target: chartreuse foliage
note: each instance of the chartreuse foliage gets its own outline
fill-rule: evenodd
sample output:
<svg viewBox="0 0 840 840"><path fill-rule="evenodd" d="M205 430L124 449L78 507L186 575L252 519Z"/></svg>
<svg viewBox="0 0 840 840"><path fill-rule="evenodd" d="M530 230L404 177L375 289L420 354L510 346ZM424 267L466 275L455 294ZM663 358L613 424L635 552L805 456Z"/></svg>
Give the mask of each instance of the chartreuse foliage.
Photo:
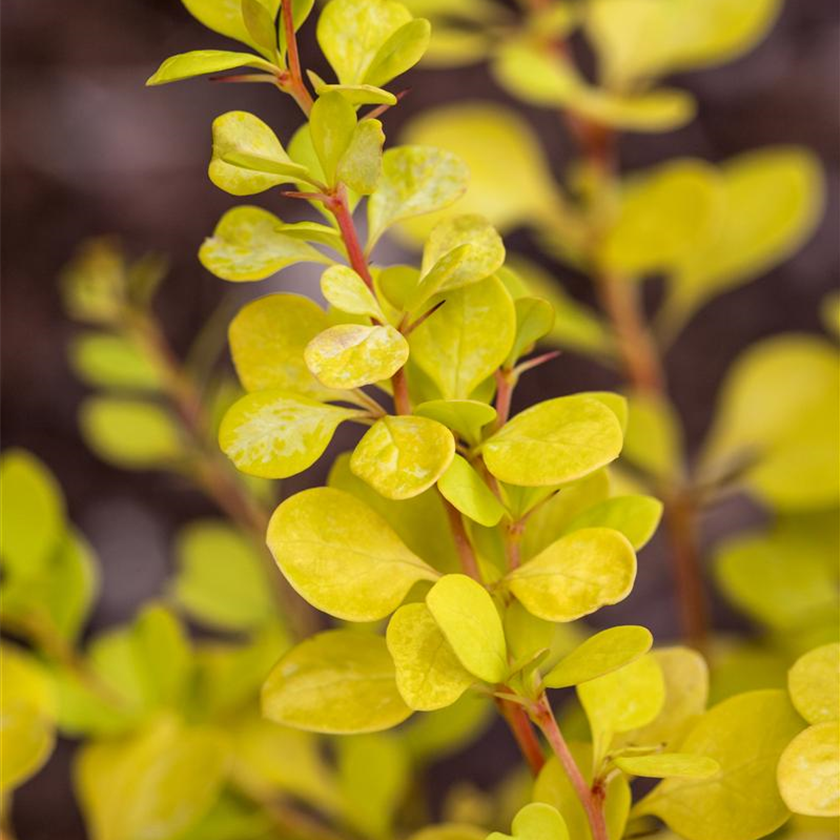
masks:
<svg viewBox="0 0 840 840"><path fill-rule="evenodd" d="M152 258L128 266L107 242L94 244L68 271L63 285L69 312L91 328L72 344L71 366L95 392L82 406L81 427L94 452L120 467L166 469L192 479L235 519L189 522L177 535L166 603L148 603L131 622L78 643L97 587L93 555L68 522L58 485L35 457L13 450L2 458L3 623L33 650L3 644L2 793L21 784L45 762L58 733L86 739L75 760L75 785L92 840L246 840L346 836L376 840L617 840L666 831L689 840L757 840L779 830L789 818L838 816L837 473L837 349L811 335L772 338L742 355L724 383L716 416L695 468L688 469L678 413L651 371L622 396L602 391L555 395L512 414L510 397L522 375L548 358L533 354L541 343L561 344L616 366L638 358L615 311L632 310L644 280L661 276L664 291L651 341L669 342L702 304L775 266L809 237L820 211L820 170L808 153L787 146L747 153L718 165L685 157L624 177L610 175L609 147L616 131L665 132L690 121L696 107L689 93L659 83L669 73L717 64L742 54L764 35L778 12L777 0L596 0L509 5L491 0L330 0L315 11L311 0L183 0L199 22L244 46L174 55L148 81L155 85L243 68L236 81L267 82L295 99L306 119L279 132L254 114L232 110L213 121L209 178L231 196L284 195L317 209L319 220L286 221L259 206L228 209L198 252L202 265L225 282L258 282L303 262L316 267L326 309L307 296L276 292L252 299L232 319L227 337L240 388L207 375L199 341L185 370L176 366L149 308L162 266ZM724 593L765 627L789 683L740 693L712 684L705 658L687 646L654 647L650 630L630 623L591 633L575 622L631 595L640 551L665 517L732 490L744 490L773 513L765 530L735 537L717 551L716 573ZM461 103L412 121L401 145L386 147L387 109L399 102L389 85L423 58L441 64L488 60L496 81L529 105L565 111L577 138L598 148L557 184L536 138L520 117L494 106ZM533 786L514 775L484 799L444 803L442 824L423 827L412 776L475 738L495 705L510 725L537 778ZM597 279L607 318L563 293L544 269L506 252L501 233L527 225L551 254ZM303 474L331 448L350 445L333 463L326 486L306 489L277 503L266 481ZM301 69L296 34L310 16L331 79ZM417 264L381 265L379 242L389 233L423 248ZM289 587L326 618L301 628L298 603L275 599L270 552ZM598 68L591 78L578 70L564 40L575 32L587 40ZM578 706L557 723L548 691L573 688ZM186 620L222 635L192 639ZM836 330L836 301L827 302L824 319ZM633 802L633 779L650 780ZM364 202L366 237L355 227Z"/></svg>

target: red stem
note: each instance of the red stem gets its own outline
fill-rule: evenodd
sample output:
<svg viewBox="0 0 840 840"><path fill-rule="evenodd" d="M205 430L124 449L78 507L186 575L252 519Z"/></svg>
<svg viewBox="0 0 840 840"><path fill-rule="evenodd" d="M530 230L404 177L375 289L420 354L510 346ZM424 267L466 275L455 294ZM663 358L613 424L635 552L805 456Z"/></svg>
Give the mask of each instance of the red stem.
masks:
<svg viewBox="0 0 840 840"><path fill-rule="evenodd" d="M533 719L545 736L565 771L580 801L588 820L593 840L609 840L602 805L603 795L599 787L595 789L590 788L573 757L555 719L546 695L542 693L532 712Z"/></svg>
<svg viewBox="0 0 840 840"><path fill-rule="evenodd" d="M495 373L495 378L497 385L497 390L495 404L497 415L494 425L496 429L501 428L507 421L510 416L512 395L514 386L510 377L510 372L503 369L498 369Z"/></svg>
<svg viewBox="0 0 840 840"><path fill-rule="evenodd" d="M481 577L476 557L464 526L461 514L450 502L441 495L441 499L447 512L453 537L463 571L481 584Z"/></svg>
<svg viewBox="0 0 840 840"><path fill-rule="evenodd" d="M509 726L523 755L527 761L533 775L537 776L545 762L545 757L530 720L522 706L517 703L501 698L496 698L497 707Z"/></svg>
<svg viewBox="0 0 840 840"><path fill-rule="evenodd" d="M338 225L347 250L348 256L351 266L363 280L371 291L374 291L374 284L363 249L359 241L354 222L348 206L346 190L343 186L339 186L334 196L328 201L327 206L333 214Z"/></svg>
<svg viewBox="0 0 840 840"><path fill-rule="evenodd" d="M308 117L313 105L313 100L303 80L292 12L292 0L283 0L281 10L286 40L289 74L288 91L293 97L304 112Z"/></svg>

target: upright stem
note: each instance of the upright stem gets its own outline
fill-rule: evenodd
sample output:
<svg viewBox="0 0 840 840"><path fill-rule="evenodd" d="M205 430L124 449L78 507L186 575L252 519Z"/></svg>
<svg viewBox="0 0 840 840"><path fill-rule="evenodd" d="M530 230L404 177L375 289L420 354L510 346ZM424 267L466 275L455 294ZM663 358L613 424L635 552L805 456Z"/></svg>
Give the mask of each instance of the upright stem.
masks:
<svg viewBox="0 0 840 840"><path fill-rule="evenodd" d="M602 796L600 791L590 788L572 755L555 719L546 695L542 694L532 711L533 720L540 728L565 771L577 795L586 814L593 840L609 840L602 805Z"/></svg>
<svg viewBox="0 0 840 840"><path fill-rule="evenodd" d="M511 372L500 367L495 373L496 387L496 397L495 404L497 415L494 426L497 429L501 428L507 421L510 415L514 382Z"/></svg>
<svg viewBox="0 0 840 840"><path fill-rule="evenodd" d="M303 80L292 10L292 4L291 0L282 3L281 11L287 50L289 78L286 88L304 112L308 117L313 105L313 100Z"/></svg>
<svg viewBox="0 0 840 840"><path fill-rule="evenodd" d="M461 514L448 500L441 495L440 497L448 517L453 538L463 572L481 584L481 577L476 556L464 526Z"/></svg>
<svg viewBox="0 0 840 840"><path fill-rule="evenodd" d="M497 707L509 726L514 737L534 776L538 775L545 762L545 757L530 720L524 708L519 704L503 698L496 698Z"/></svg>

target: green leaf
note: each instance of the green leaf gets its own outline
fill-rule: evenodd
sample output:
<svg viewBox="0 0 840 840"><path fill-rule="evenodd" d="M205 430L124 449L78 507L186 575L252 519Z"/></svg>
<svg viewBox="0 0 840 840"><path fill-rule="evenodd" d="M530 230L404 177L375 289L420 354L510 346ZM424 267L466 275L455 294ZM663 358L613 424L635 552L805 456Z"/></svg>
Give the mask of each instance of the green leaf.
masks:
<svg viewBox="0 0 840 840"><path fill-rule="evenodd" d="M309 369L325 387L350 389L388 379L404 365L409 356L409 345L401 333L389 325L379 326L369 326L354 324L340 324L323 331L311 340L304 351L304 359Z"/></svg>
<svg viewBox="0 0 840 840"><path fill-rule="evenodd" d="M433 485L450 466L455 452L455 442L452 433L438 422L424 417L408 416L387 416L378 420L366 433L356 447L350 462L350 467L354 474L365 481L385 497L396 500L407 499L418 495Z"/></svg>
<svg viewBox="0 0 840 840"><path fill-rule="evenodd" d="M456 454L450 465L438 482L438 487L443 496L457 509L474 521L487 527L495 526L501 519L505 512L502 505L475 469L461 456Z"/></svg>
<svg viewBox="0 0 840 840"><path fill-rule="evenodd" d="M562 813L568 827L570 837L574 840L592 840L589 822L576 792L563 768L555 756L548 760L539 774L534 786L533 798L537 801L548 803ZM630 787L624 774L614 774L606 785L606 795L604 803L604 813L608 837L612 840L618 840L623 836L631 801ZM592 780L592 751L590 745L572 742L568 746L588 785Z"/></svg>
<svg viewBox="0 0 840 840"><path fill-rule="evenodd" d="M367 78L368 72L375 71L374 64L380 50L392 35L413 18L405 6L392 0L370 0L361 5L353 0L331 0L324 9L318 21L317 42L342 84L378 83ZM383 70L388 66L388 51L385 55Z"/></svg>
<svg viewBox="0 0 840 840"><path fill-rule="evenodd" d="M218 50L198 50L172 56L164 61L159 68L146 82L146 86L154 86L182 80L205 74L216 73L244 66L253 67L273 74L277 72L277 67L253 54Z"/></svg>
<svg viewBox="0 0 840 840"><path fill-rule="evenodd" d="M320 283L321 291L327 301L338 310L351 314L365 315L383 322L386 319L376 298L360 276L351 268L341 265L330 266L322 275Z"/></svg>
<svg viewBox="0 0 840 840"><path fill-rule="evenodd" d="M657 528L662 514L662 503L653 497L636 495L614 497L603 501L577 515L565 528L565 533L570 533L581 528L596 527L609 528L623 533L637 552L651 539Z"/></svg>
<svg viewBox="0 0 840 840"><path fill-rule="evenodd" d="M312 399L283 391L270 390L250 393L241 398L228 409L219 428L219 446L241 471L265 478L285 478L303 471L316 462L328 446L337 427L346 420L360 417L361 411L324 404Z"/></svg>
<svg viewBox="0 0 840 840"><path fill-rule="evenodd" d="M747 282L792 255L811 235L821 215L824 188L820 165L810 152L794 147L770 147L744 154L726 162L720 170L721 199L714 225L705 227L705 236L693 239L694 247L682 255L681 264L671 278L662 316L666 329L674 330L668 321L682 323L690 313L711 298Z"/></svg>
<svg viewBox="0 0 840 840"><path fill-rule="evenodd" d="M428 46L432 29L428 20L416 19L404 24L390 35L377 51L364 76L364 83L381 87L408 70L420 61Z"/></svg>
<svg viewBox="0 0 840 840"><path fill-rule="evenodd" d="M351 621L374 621L385 617L396 609L414 584L421 580L436 580L438 573L408 549L384 520L368 506L347 493L329 488L314 488L299 493L283 502L275 511L269 524L267 542L282 572L296 590L315 607L334 616Z"/></svg>
<svg viewBox="0 0 840 840"><path fill-rule="evenodd" d="M450 574L439 579L426 596L426 605L461 663L469 672L489 683L500 683L508 674L506 645L501 619L492 598L483 586L464 574Z"/></svg>
<svg viewBox="0 0 840 840"><path fill-rule="evenodd" d="M377 188L371 197L368 206L368 250L372 247L388 227L398 222L420 215L428 214L446 207L460 197L466 189L469 178L469 171L464 163L455 155L440 149L414 145L391 148L384 153L382 160L382 174Z"/></svg>
<svg viewBox="0 0 840 840"><path fill-rule="evenodd" d="M92 397L83 402L80 410L79 421L82 435L89 447L103 460L125 469L149 469L160 468L173 464L185 454L179 431L168 411L159 405L143 401L111 397Z"/></svg>
<svg viewBox="0 0 840 840"><path fill-rule="evenodd" d="M665 699L665 686L662 669L654 656L647 654L632 662L605 675L577 686L577 694L589 721L593 737L596 766L605 755L615 734L642 727L656 718L663 706Z"/></svg>
<svg viewBox="0 0 840 840"><path fill-rule="evenodd" d="M555 310L550 302L541 298L531 297L520 297L515 300L517 322L516 337L508 357L505 362L505 367L512 368L520 357L530 352L536 342L548 335L552 331L555 320Z"/></svg>
<svg viewBox="0 0 840 840"><path fill-rule="evenodd" d="M359 195L369 195L375 191L381 174L383 149L385 137L380 120L365 118L357 124L349 143L338 164L337 171L338 179Z"/></svg>
<svg viewBox="0 0 840 840"><path fill-rule="evenodd" d="M292 162L271 128L253 114L240 111L230 111L216 118L213 123L213 151L208 173L211 181L222 190L236 196L250 195L262 192L274 186L308 178L308 168Z"/></svg>
<svg viewBox="0 0 840 840"><path fill-rule="evenodd" d="M502 284L496 277L489 277L484 280L446 293L444 304L411 333L410 340L412 359L433 381L444 398L466 400L484 379L492 375L508 355L515 335L515 310L512 300Z"/></svg>
<svg viewBox="0 0 840 840"><path fill-rule="evenodd" d="M813 724L835 721L840 717L840 642L821 646L810 651L798 659L790 670L788 676L788 686L793 705L806 721Z"/></svg>
<svg viewBox="0 0 840 840"><path fill-rule="evenodd" d="M502 233L545 218L563 215L562 202L553 185L554 180L541 143L529 124L514 111L495 103L460 102L452 105L427 111L409 122L403 134L404 142L443 149L463 160L469 171L469 186L465 193L449 210L402 225L398 230L416 244L424 242L430 231L440 219L452 214L481 214ZM499 149L505 150L503 167L499 165ZM498 7L481 11L484 19Z"/></svg>
<svg viewBox="0 0 840 840"><path fill-rule="evenodd" d="M36 572L43 567L59 542L65 526L64 498L58 483L40 459L22 448L6 449L0 459L0 528L2 532L2 556L6 570L25 575Z"/></svg>
<svg viewBox="0 0 840 840"><path fill-rule="evenodd" d="M840 725L836 720L819 724L810 727L795 737L782 754L777 770L779 787L784 802L794 813L817 817L840 817Z"/></svg>
<svg viewBox="0 0 840 840"><path fill-rule="evenodd" d="M527 486L548 486L574 481L613 461L620 453L623 441L620 424L614 413L599 400L589 395L572 395L542 402L518 414L483 444L482 451L488 470L498 479L513 484Z"/></svg>
<svg viewBox="0 0 840 840"><path fill-rule="evenodd" d="M725 0L676 0L666 3L648 0L625 0L618 6L610 0L594 0L589 6L586 20L587 32L595 45L609 85L623 87L634 81L667 74L675 71L717 64L731 59L748 50L761 39L772 24L781 5L779 0L743 0L735 5Z"/></svg>
<svg viewBox="0 0 840 840"><path fill-rule="evenodd" d="M221 218L214 231L213 236L205 240L199 251L199 259L206 269L221 279L237 282L262 280L289 266L299 262L331 263L331 261L304 241L283 232L281 221L271 213L260 208L249 206L240 206L227 211Z"/></svg>
<svg viewBox="0 0 840 840"><path fill-rule="evenodd" d="M464 668L426 605L421 603L411 603L400 607L394 614L389 622L386 637L388 649L394 661L398 690L408 706L417 711L430 711L447 707L453 703L475 682L475 678Z"/></svg>
<svg viewBox="0 0 840 840"><path fill-rule="evenodd" d="M355 109L343 96L336 92L327 92L316 100L310 115L310 131L312 142L329 186L333 186L336 181L336 167L349 146L357 121Z"/></svg>
<svg viewBox="0 0 840 840"><path fill-rule="evenodd" d="M328 485L353 495L377 512L394 530L411 551L441 572L455 571L460 568L458 557L441 496L433 487L421 494L405 500L396 501L384 497L364 481L353 474L350 468L351 453L342 453L334 462L328 478Z"/></svg>
<svg viewBox="0 0 840 840"><path fill-rule="evenodd" d="M329 326L327 314L311 300L294 294L273 294L253 301L245 305L230 323L229 340L234 364L242 385L249 391L284 390L319 399L336 399L339 393L321 385L309 370L304 359L304 351L309 342Z"/></svg>
<svg viewBox="0 0 840 840"><path fill-rule="evenodd" d="M127 740L89 742L77 753L74 770L75 784L78 797L93 837L97 840L133 840L140 837L174 837L198 821L215 801L223 784L228 758L228 744L222 733L210 728L188 728L172 717L164 717Z"/></svg>
<svg viewBox="0 0 840 840"><path fill-rule="evenodd" d="M3 690L0 694L0 725L3 747L0 751L0 790L4 795L34 775L47 761L54 747L56 702L54 689L47 673L33 656L4 641L2 650Z"/></svg>
<svg viewBox="0 0 840 840"><path fill-rule="evenodd" d="M778 508L793 510L826 507L837 502L839 489L840 440L836 407L840 398L840 384L837 377L838 354L836 348L827 342L810 335L789 334L773 337L752 346L731 367L723 387L715 420L700 465L705 476L712 479L739 470L742 483L763 501Z"/></svg>
<svg viewBox="0 0 840 840"><path fill-rule="evenodd" d="M686 158L673 160L640 174L633 174L622 186L617 216L601 245L599 259L605 270L631 277L671 269L716 229L722 203L720 180L715 168L703 161Z"/></svg>
<svg viewBox="0 0 840 840"><path fill-rule="evenodd" d="M600 608L623 600L631 591L636 572L636 558L629 541L619 532L604 528L581 529L554 542L536 556L508 574L505 579L508 588L531 614L550 621L571 621L591 613Z"/></svg>
<svg viewBox="0 0 840 840"><path fill-rule="evenodd" d="M739 535L719 546L715 559L715 577L724 594L740 609L755 619L787 635L798 629L823 623L833 625L838 606L836 558L840 549L837 518L832 512L781 518L768 533Z"/></svg>
<svg viewBox="0 0 840 840"><path fill-rule="evenodd" d="M497 80L514 95L530 103L550 108L565 107L577 114L599 123L622 129L647 132L668 131L682 126L694 116L695 106L691 96L681 90L661 89L637 94L621 93L589 85L565 58L548 52L538 44L529 44L524 40L507 42L498 53L493 68Z"/></svg>
<svg viewBox="0 0 840 840"><path fill-rule="evenodd" d="M396 687L394 665L383 638L362 631L343 629L323 632L306 640L294 648L281 659L269 676L262 690L262 709L265 716L281 724L311 731L338 734L373 732L396 726L410 716L412 711L403 701Z"/></svg>
<svg viewBox="0 0 840 840"><path fill-rule="evenodd" d="M444 220L433 229L424 247L420 283L412 295L407 305L407 309L414 310L436 293L465 286L490 276L504 264L505 249L500 236L485 218L476 214L459 216Z"/></svg>
<svg viewBox="0 0 840 840"><path fill-rule="evenodd" d="M493 719L493 710L484 697L474 693L468 693L448 707L414 718L403 731L406 743L417 763L422 767L448 756L455 755L475 741L489 726ZM484 833L479 840L484 840Z"/></svg>
<svg viewBox="0 0 840 840"><path fill-rule="evenodd" d="M268 10L261 0L241 0L241 10L243 21L250 36L258 46L271 52L277 48L277 29L275 25L275 15Z"/></svg>
<svg viewBox="0 0 840 840"><path fill-rule="evenodd" d="M176 546L177 572L172 584L172 592L177 602L194 618L211 626L236 630L253 628L265 623L274 613L268 582L259 557L252 544L235 529L222 521L204 520L193 522L179 532Z"/></svg>
<svg viewBox="0 0 840 840"><path fill-rule="evenodd" d="M543 683L549 688L561 688L581 684L619 669L635 661L649 650L652 644L653 638L649 630L641 626L632 625L614 627L600 632L591 637L562 659L544 676Z"/></svg>
<svg viewBox="0 0 840 840"><path fill-rule="evenodd" d="M337 92L347 99L352 105L395 105L398 101L396 96L388 91L374 85L362 84L351 85L331 84L326 82L311 70L307 70L307 75L317 95L322 95L329 92Z"/></svg>
<svg viewBox="0 0 840 840"><path fill-rule="evenodd" d="M776 779L776 767L783 750L803 726L783 690L763 690L740 694L717 705L699 719L680 745L680 752L711 757L719 763L721 770L709 779L668 779L661 783L634 808L634 815L655 815L664 821L672 830L688 840L751 840L771 834L787 820L789 812L779 794Z"/></svg>
<svg viewBox="0 0 840 840"><path fill-rule="evenodd" d="M411 769L407 752L402 739L393 735L379 733L341 738L336 741L338 780L343 799L343 815L350 825L366 837L377 838L390 837L396 812L404 800L411 778Z"/></svg>
<svg viewBox="0 0 840 840"><path fill-rule="evenodd" d="M151 360L138 346L127 338L119 335L96 332L86 332L73 338L69 348L69 360L75 374L88 385L96 388L147 391L161 390L162 378Z"/></svg>
<svg viewBox="0 0 840 840"><path fill-rule="evenodd" d="M467 444L474 446L480 441L482 428L492 422L496 416L496 412L493 407L475 400L433 400L417 405L414 409L415 414L436 420L449 428L464 440Z"/></svg>
<svg viewBox="0 0 840 840"><path fill-rule="evenodd" d="M551 805L538 802L534 802L526 805L518 811L512 822L510 835L499 832L492 832L486 840L569 840L570 835L565 821L558 810Z"/></svg>
<svg viewBox="0 0 840 840"><path fill-rule="evenodd" d="M612 354L612 340L608 330L595 311L571 297L554 277L535 264L517 256L509 257L500 275L503 280L507 278L523 286L521 296L535 295L549 302L553 308L555 314L553 327L545 339L550 342L598 358L609 358Z"/></svg>
<svg viewBox="0 0 840 840"><path fill-rule="evenodd" d="M714 775L720 770L720 766L716 760L706 756L681 753L665 753L639 756L623 756L615 759L615 765L624 772L630 775L654 778L667 778L674 777L692 779L704 779Z"/></svg>
<svg viewBox="0 0 840 840"><path fill-rule="evenodd" d="M624 746L649 745L653 747L673 748L681 745L683 737L705 710L709 691L709 669L702 655L687 647L676 646L654 650L650 655L659 663L665 682L665 700L659 713L651 722L618 735L613 741L613 750Z"/></svg>
<svg viewBox="0 0 840 840"><path fill-rule="evenodd" d="M242 9L240 0L182 0L183 4L192 15L205 26L214 31L233 39L254 46L258 46L253 40L243 20ZM280 5L280 0L262 0L273 20Z"/></svg>

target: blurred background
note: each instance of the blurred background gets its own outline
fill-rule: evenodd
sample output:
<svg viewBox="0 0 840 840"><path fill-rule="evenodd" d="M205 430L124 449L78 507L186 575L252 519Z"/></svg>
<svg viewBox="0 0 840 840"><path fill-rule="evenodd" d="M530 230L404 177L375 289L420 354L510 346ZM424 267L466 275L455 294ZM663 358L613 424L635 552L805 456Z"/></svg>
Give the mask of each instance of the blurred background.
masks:
<svg viewBox="0 0 840 840"><path fill-rule="evenodd" d="M65 318L56 284L59 271L84 238L104 234L118 235L131 256L154 250L168 255L172 267L157 308L176 351L183 351L225 294L233 306L276 287L307 291L317 275L304 268L286 270L281 280L233 290L200 267L195 251L233 201L205 178L212 118L232 108L254 111L286 140L299 122L293 103L267 86L214 85L202 79L165 88L145 89L144 82L164 57L192 49L230 46L227 40L201 28L175 0L4 0L2 23L2 444L30 448L51 467L67 494L70 517L90 539L103 565L103 586L93 628L127 619L139 603L157 594L170 566L169 539L180 524L213 509L201 496L168 474L123 472L95 458L77 432L76 411L85 391L68 369L65 346L76 328ZM666 134L624 135L619 149L623 170L633 170L681 154L717 161L763 145L791 143L807 146L821 158L829 184L826 213L816 234L797 255L760 280L714 300L690 324L669 356L668 375L692 445L698 444L709 422L721 376L740 349L761 337L783 330L821 331L818 308L823 295L837 288L838 244L840 21L836 0L790 0L769 37L745 57L716 69L681 76L677 82L698 97L699 117L683 129ZM505 96L482 65L448 70L414 70L401 84L414 89L385 119L386 132L395 139L402 123L431 106L470 99L506 101L521 112L540 135L552 166L560 172L573 149L558 119L550 111L528 109ZM72 840L85 836L69 789L69 745L63 744L50 764L16 795L16 822L22 840ZM523 380L515 399L520 406L547 395L614 385L609 374L571 353ZM674 637L676 624L659 545L646 551L637 590L623 608L637 616L642 609L658 639ZM590 298L588 283L547 261L527 232L513 232L507 247L540 261L574 297ZM755 512L735 505L708 522L707 537L723 533ZM322 481L328 458L293 482L289 490ZM288 204L268 194L255 201L292 220ZM738 620L721 604L716 604L716 625L725 627ZM480 783L487 759L469 758L471 772ZM304 63L319 69L317 61L307 61L312 37L304 37ZM391 244L382 256L398 261L398 246Z"/></svg>

